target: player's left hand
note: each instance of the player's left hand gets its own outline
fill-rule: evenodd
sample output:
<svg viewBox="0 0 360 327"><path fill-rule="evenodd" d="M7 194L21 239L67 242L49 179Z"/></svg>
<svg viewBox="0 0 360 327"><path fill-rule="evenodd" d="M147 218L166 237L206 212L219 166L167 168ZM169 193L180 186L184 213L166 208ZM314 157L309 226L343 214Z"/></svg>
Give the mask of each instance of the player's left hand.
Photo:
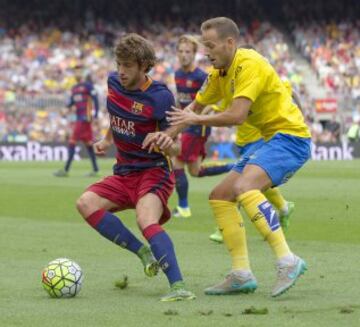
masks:
<svg viewBox="0 0 360 327"><path fill-rule="evenodd" d="M190 108L180 109L173 107L171 108L174 110L166 112L167 116L167 119L170 123L171 126L184 124L187 125L194 125L199 123L199 115L193 112Z"/></svg>
<svg viewBox="0 0 360 327"><path fill-rule="evenodd" d="M144 140L142 144L142 149L144 149L148 148L148 152L150 153L154 151L157 146L160 150L165 151L167 151L174 144L174 140L168 135L164 132L156 132L152 133L148 133Z"/></svg>

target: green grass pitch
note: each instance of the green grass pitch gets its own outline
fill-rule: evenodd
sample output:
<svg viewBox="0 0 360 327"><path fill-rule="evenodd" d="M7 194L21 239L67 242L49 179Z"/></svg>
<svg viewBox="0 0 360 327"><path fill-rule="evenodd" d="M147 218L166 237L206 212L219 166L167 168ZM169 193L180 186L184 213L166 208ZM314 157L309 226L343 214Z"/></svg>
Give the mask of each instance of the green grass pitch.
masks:
<svg viewBox="0 0 360 327"><path fill-rule="evenodd" d="M288 235L288 240L292 250L308 261L309 270L288 293L276 299L269 297L275 279L274 258L269 248L246 218L250 256L253 270L259 282L259 288L254 294L223 297L211 297L203 295L203 289L219 281L230 269L230 260L223 245L211 243L207 238L215 226L207 201L208 193L221 177L191 179L190 198L194 217L186 220L174 219L165 225L175 244L179 261L188 287L198 295L195 301L172 303L162 303L157 300L168 291L167 282L163 274L152 279L145 277L139 259L105 240L83 222L75 208L75 201L87 185L97 180L84 177L89 168L89 162L75 162L69 178L56 178L51 175L62 163L0 163L0 326L45 326L49 327L66 326L262 326L360 326L360 162L310 162L287 184L282 189L284 196L297 204ZM84 271L85 277L83 288L78 297L71 299L51 299L41 287L40 272L47 262L59 257L68 257L78 262ZM139 236L132 211L118 214ZM122 290L114 287L114 281L128 275L129 286ZM251 305L257 309L268 308L268 313L263 315L243 314ZM110 174L112 161L106 160L100 162L102 175ZM176 200L174 195L169 203L173 206Z"/></svg>

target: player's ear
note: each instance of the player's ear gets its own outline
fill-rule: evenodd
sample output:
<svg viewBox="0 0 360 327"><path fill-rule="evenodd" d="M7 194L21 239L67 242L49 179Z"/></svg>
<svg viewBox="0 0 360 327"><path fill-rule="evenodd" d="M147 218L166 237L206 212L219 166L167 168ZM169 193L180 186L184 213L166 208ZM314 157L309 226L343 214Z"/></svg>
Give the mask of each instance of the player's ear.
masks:
<svg viewBox="0 0 360 327"><path fill-rule="evenodd" d="M149 69L148 68L148 64L145 62L141 62L143 63L139 64L139 70L144 73L148 73Z"/></svg>
<svg viewBox="0 0 360 327"><path fill-rule="evenodd" d="M227 45L231 47L232 47L236 46L236 42L234 38L232 37L228 37L227 40Z"/></svg>

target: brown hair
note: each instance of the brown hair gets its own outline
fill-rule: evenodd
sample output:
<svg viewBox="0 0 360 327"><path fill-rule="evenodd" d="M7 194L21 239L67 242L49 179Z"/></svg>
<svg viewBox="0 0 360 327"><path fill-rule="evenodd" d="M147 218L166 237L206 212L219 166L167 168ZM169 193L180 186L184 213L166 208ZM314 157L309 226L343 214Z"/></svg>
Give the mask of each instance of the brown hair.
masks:
<svg viewBox="0 0 360 327"><path fill-rule="evenodd" d="M188 34L184 34L179 37L176 48L178 50L179 47L181 43L191 43L193 46L194 53L196 53L198 49L199 43L195 36Z"/></svg>
<svg viewBox="0 0 360 327"><path fill-rule="evenodd" d="M215 29L219 36L219 37L223 39L227 37L233 37L236 41L239 39L239 35L240 35L239 29L235 22L231 19L226 17L217 17L206 20L202 23L201 27L201 31L205 31L211 29Z"/></svg>
<svg viewBox="0 0 360 327"><path fill-rule="evenodd" d="M156 58L154 49L150 42L141 36L135 33L130 33L123 36L115 46L115 50L116 61L123 60L133 60L137 62L140 66L144 64L146 68L146 72L149 72L156 62Z"/></svg>

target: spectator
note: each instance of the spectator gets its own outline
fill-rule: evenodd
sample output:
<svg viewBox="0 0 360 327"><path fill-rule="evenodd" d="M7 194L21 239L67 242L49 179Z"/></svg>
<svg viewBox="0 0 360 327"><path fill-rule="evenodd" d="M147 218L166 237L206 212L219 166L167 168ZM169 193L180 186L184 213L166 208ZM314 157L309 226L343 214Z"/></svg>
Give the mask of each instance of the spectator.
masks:
<svg viewBox="0 0 360 327"><path fill-rule="evenodd" d="M331 136L330 142L335 143L339 142L340 140L340 131L341 127L339 122L337 120L336 115L333 115L331 120L330 120L325 123L324 130L330 132Z"/></svg>
<svg viewBox="0 0 360 327"><path fill-rule="evenodd" d="M349 129L347 133L347 139L351 142L356 142L360 141L360 119L356 118L358 119L354 119L352 124Z"/></svg>

